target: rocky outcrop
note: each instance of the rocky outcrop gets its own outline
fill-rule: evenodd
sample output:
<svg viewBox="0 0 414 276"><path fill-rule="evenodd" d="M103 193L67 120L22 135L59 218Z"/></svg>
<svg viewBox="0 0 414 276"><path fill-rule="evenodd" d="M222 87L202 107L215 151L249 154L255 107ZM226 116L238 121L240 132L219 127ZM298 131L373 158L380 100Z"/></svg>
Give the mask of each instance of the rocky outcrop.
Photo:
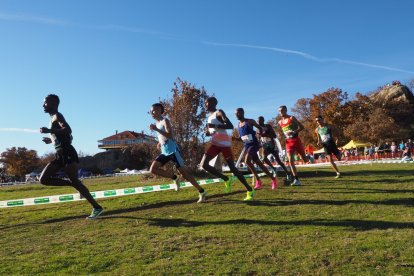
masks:
<svg viewBox="0 0 414 276"><path fill-rule="evenodd" d="M370 96L371 99L377 102L388 103L405 103L414 104L414 96L413 94L407 86L403 85L393 85L389 86L386 86L378 92L374 93Z"/></svg>

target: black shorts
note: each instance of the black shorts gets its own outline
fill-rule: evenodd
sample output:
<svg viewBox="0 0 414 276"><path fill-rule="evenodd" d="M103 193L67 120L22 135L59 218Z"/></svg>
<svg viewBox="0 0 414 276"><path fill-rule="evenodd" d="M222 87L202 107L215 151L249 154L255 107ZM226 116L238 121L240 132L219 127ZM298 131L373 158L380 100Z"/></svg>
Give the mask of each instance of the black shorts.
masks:
<svg viewBox="0 0 414 276"><path fill-rule="evenodd" d="M155 158L155 161L159 162L163 165L164 165L170 161L171 161L176 164L176 168L180 168L180 167L184 166L184 162L179 152L178 151L174 153L169 155L160 154L159 156Z"/></svg>
<svg viewBox="0 0 414 276"><path fill-rule="evenodd" d="M330 155L333 154L337 156L338 155L340 155L340 153L335 143L333 142L329 142L325 144L323 144L324 150L326 155Z"/></svg>
<svg viewBox="0 0 414 276"><path fill-rule="evenodd" d="M79 160L78 155L75 149L72 145L68 145L70 146L61 147L56 149L55 158L51 163L51 164L55 165L59 165L61 167L65 167L65 166L74 162L79 164Z"/></svg>
<svg viewBox="0 0 414 276"><path fill-rule="evenodd" d="M264 155L266 156L270 155L268 154L278 155L278 150L275 143L263 143L262 146Z"/></svg>

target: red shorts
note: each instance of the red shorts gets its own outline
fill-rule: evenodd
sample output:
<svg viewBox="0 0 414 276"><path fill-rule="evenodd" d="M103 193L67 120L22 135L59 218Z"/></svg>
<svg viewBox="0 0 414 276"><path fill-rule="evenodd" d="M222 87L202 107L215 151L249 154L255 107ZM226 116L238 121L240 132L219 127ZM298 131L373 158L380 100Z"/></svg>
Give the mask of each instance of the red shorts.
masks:
<svg viewBox="0 0 414 276"><path fill-rule="evenodd" d="M226 161L227 160L234 160L232 152L231 147L222 147L214 145L210 145L206 152L206 155L211 158L217 157L216 156L220 153L222 153Z"/></svg>
<svg viewBox="0 0 414 276"><path fill-rule="evenodd" d="M304 150L303 146L299 137L294 137L296 138L287 139L286 142L286 151L288 154L291 153L300 153L304 152Z"/></svg>

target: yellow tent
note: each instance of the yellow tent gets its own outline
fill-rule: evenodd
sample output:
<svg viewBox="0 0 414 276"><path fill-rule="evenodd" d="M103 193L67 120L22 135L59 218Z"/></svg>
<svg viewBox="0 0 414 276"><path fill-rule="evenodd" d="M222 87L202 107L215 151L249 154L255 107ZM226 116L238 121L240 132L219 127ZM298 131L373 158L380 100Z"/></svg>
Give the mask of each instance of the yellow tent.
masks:
<svg viewBox="0 0 414 276"><path fill-rule="evenodd" d="M345 145L339 148L346 149L350 149L359 148L367 146L369 146L369 143L357 142L353 140L352 140Z"/></svg>

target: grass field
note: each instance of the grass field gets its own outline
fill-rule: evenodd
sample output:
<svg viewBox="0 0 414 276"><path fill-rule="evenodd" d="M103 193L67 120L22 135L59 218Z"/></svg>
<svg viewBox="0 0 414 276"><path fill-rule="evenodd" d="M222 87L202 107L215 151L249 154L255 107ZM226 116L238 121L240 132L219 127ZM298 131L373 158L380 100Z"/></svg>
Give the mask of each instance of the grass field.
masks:
<svg viewBox="0 0 414 276"><path fill-rule="evenodd" d="M282 187L277 191L270 190L270 181L264 177L265 188L257 192L256 201L244 202L245 193L240 183L236 182L231 194L223 194L223 183L204 186L209 194L208 203L196 204L197 194L195 189L187 188L178 192L168 191L100 200L106 211L100 219L89 221L85 219L91 209L85 201L78 202L0 209L0 274L99 274L122 275L158 274L270 274L293 275L323 274L360 275L414 275L414 165L410 164L340 166L345 178L333 179L334 174L329 168L301 169L303 187ZM37 184L33 185L0 188L0 200L70 193L74 193L74 189L45 187ZM143 180L136 177L94 179L85 182L92 191L143 185ZM145 180L147 185L166 183L163 179Z"/></svg>

